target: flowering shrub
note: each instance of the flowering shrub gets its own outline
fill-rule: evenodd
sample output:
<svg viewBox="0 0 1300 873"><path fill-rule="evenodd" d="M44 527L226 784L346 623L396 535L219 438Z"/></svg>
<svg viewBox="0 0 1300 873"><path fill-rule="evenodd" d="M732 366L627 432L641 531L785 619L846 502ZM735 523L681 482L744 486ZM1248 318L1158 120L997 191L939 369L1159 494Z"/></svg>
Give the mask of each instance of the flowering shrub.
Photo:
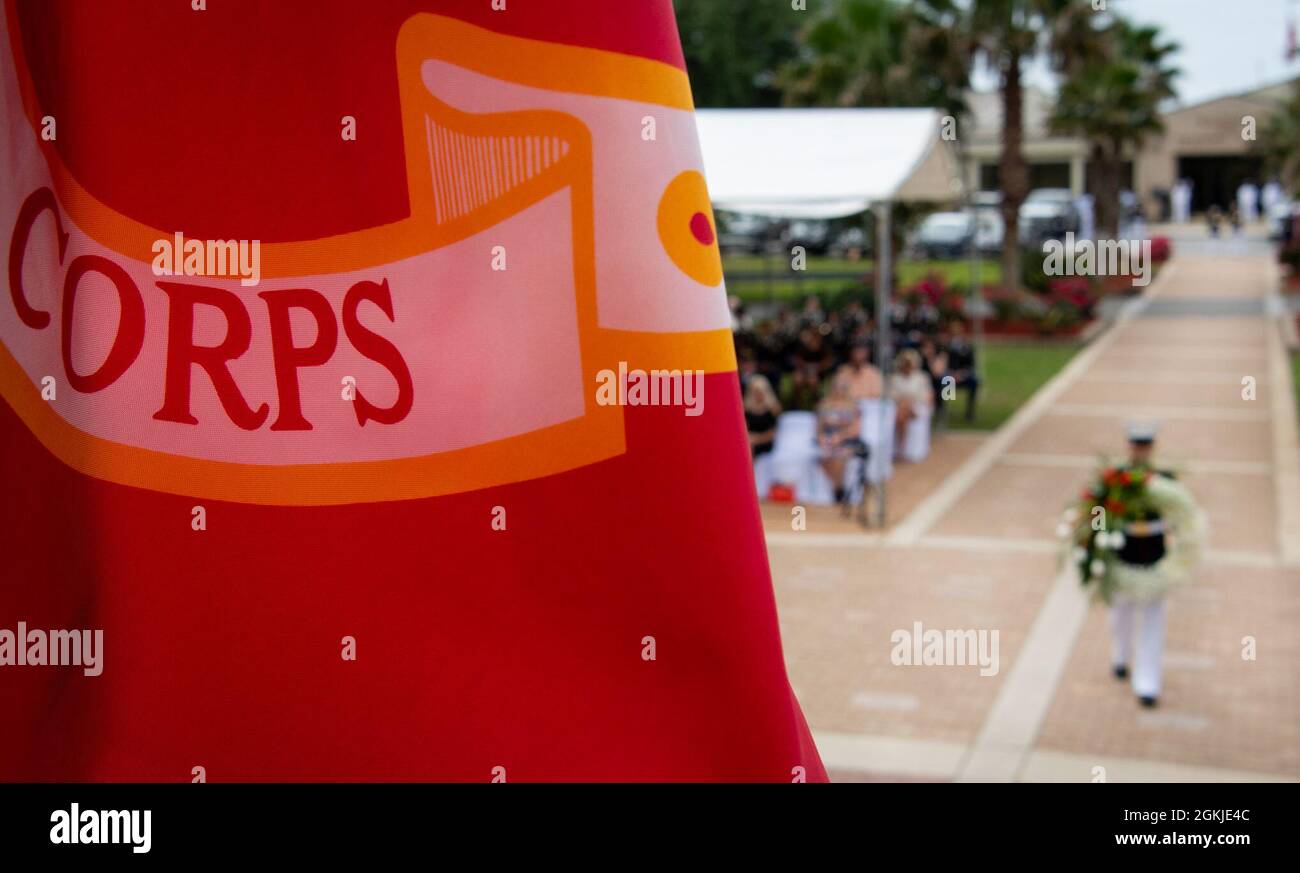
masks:
<svg viewBox="0 0 1300 873"><path fill-rule="evenodd" d="M1092 280L1081 277L1051 279L1043 293L1005 289L994 285L983 288L983 297L992 309L992 321L1007 325L1027 324L1041 334L1050 334L1074 327L1092 317L1097 297Z"/></svg>
<svg viewBox="0 0 1300 873"><path fill-rule="evenodd" d="M1090 314L1096 299L1092 284L1088 279L1082 277L1054 278L1048 284L1048 297L1051 301L1071 305L1083 312Z"/></svg>
<svg viewBox="0 0 1300 873"><path fill-rule="evenodd" d="M1084 277L1061 277L1049 280L1041 292L1007 289L997 285L986 285L981 288L981 294L989 309L990 320L996 324L1026 327L1045 335L1072 328L1092 318L1098 295L1096 282ZM950 285L942 273L931 273L895 293L895 306L904 311L936 314L941 321L966 320L970 317L966 287Z"/></svg>
<svg viewBox="0 0 1300 873"><path fill-rule="evenodd" d="M1279 261L1291 268L1292 277L1300 276L1300 238L1292 241L1289 245L1282 248L1279 253Z"/></svg>
<svg viewBox="0 0 1300 873"><path fill-rule="evenodd" d="M897 301L910 308L919 307L932 307L939 312L944 321L964 317L965 311L965 292L961 287L949 285L943 273L931 272L920 280L901 290L896 297Z"/></svg>
<svg viewBox="0 0 1300 873"><path fill-rule="evenodd" d="M1042 252L1030 249L1026 251L1025 256L1022 260L1022 286L1030 291L1039 293L1046 292L1050 279L1045 270L1044 260Z"/></svg>
<svg viewBox="0 0 1300 873"><path fill-rule="evenodd" d="M946 295L947 291L946 281L942 275L935 273L931 273L904 291L904 296L912 298L919 302L937 306L942 302Z"/></svg>
<svg viewBox="0 0 1300 873"><path fill-rule="evenodd" d="M1170 238L1165 236L1157 236L1152 238L1151 243L1151 257L1154 263L1158 264L1163 263L1171 257L1172 253L1172 246Z"/></svg>
<svg viewBox="0 0 1300 873"><path fill-rule="evenodd" d="M1011 322L1017 320L1020 315L1022 293L1004 288L998 285L985 285L982 290L982 295L985 301L993 308L993 320L1001 322Z"/></svg>

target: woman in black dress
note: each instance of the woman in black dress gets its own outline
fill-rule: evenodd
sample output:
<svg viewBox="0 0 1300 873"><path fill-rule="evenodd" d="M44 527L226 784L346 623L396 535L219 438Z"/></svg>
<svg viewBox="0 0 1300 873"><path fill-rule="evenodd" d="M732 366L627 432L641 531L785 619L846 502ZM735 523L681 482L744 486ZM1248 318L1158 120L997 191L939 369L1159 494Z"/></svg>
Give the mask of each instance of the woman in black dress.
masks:
<svg viewBox="0 0 1300 873"><path fill-rule="evenodd" d="M760 374L754 374L747 380L743 401L746 422L752 456L756 458L772 450L776 432L777 417L781 412L781 406L771 385L767 378Z"/></svg>

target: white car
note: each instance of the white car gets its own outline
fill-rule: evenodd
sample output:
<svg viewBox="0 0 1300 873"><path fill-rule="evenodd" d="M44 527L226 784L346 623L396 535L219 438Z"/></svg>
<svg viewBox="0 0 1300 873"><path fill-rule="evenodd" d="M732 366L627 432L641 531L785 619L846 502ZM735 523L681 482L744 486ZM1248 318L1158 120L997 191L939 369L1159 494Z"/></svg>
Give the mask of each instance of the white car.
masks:
<svg viewBox="0 0 1300 873"><path fill-rule="evenodd" d="M1005 233L1005 224L1000 212L990 209L979 209L976 214L976 228L974 238L974 243L977 250L981 255L995 255L1001 252Z"/></svg>
<svg viewBox="0 0 1300 873"><path fill-rule="evenodd" d="M913 239L913 247L919 257L942 260L959 258L968 253L974 234L971 217L967 212L939 212L927 216L922 222Z"/></svg>
<svg viewBox="0 0 1300 873"><path fill-rule="evenodd" d="M1072 192L1068 189L1052 189L1044 188L1031 191L1019 210L1019 234L1022 245L1036 247L1048 239L1064 239L1067 232L1079 233L1080 220Z"/></svg>

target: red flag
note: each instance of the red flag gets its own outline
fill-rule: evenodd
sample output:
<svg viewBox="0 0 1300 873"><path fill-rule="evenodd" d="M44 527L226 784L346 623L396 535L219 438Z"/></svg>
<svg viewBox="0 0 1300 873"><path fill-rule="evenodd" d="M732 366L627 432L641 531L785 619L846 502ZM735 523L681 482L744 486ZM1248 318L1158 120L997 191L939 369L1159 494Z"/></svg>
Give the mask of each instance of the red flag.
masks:
<svg viewBox="0 0 1300 873"><path fill-rule="evenodd" d="M0 542L0 779L389 779L817 779L825 776L786 678L739 402L725 295L678 39L669 1L473 4L409 0L267 4L230 0L206 5L5 1L0 208L9 292L0 302L0 478L5 484Z"/></svg>

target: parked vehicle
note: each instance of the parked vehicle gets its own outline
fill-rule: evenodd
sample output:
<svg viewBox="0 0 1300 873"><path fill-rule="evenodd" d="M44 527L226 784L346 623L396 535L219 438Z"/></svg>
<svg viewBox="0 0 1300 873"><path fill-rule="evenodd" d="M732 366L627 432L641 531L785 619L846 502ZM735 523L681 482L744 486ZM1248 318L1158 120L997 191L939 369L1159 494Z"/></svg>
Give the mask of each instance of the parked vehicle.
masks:
<svg viewBox="0 0 1300 873"><path fill-rule="evenodd" d="M918 257L943 260L960 258L969 252L975 235L974 227L970 214L965 212L940 212L931 214L924 219L913 237L912 248Z"/></svg>
<svg viewBox="0 0 1300 873"><path fill-rule="evenodd" d="M1022 245L1036 247L1050 239L1064 240L1066 233L1079 233L1080 220L1073 193L1068 189L1035 189L1029 193L1019 212L1019 234Z"/></svg>
<svg viewBox="0 0 1300 873"><path fill-rule="evenodd" d="M859 224L845 228L835 235L829 247L829 254L835 257L845 257L855 251L860 254L866 254L871 247L865 231Z"/></svg>
<svg viewBox="0 0 1300 873"><path fill-rule="evenodd" d="M782 245L787 251L797 245L803 247L807 253L821 255L826 254L832 239L830 222L823 220L800 219L789 222L781 235Z"/></svg>
<svg viewBox="0 0 1300 873"><path fill-rule="evenodd" d="M775 234L771 220L760 216L738 213L728 213L720 212L716 215L719 225L718 244L721 251L725 253L734 253L759 254L763 252L769 239Z"/></svg>
<svg viewBox="0 0 1300 873"><path fill-rule="evenodd" d="M1000 253L1002 248L1005 234L1005 225L1001 214L995 209L977 209L974 242L975 248L983 256L994 256Z"/></svg>
<svg viewBox="0 0 1300 873"><path fill-rule="evenodd" d="M1042 203L1046 202L1062 204L1071 206L1075 204L1076 196L1069 188L1038 188L1030 191L1025 199L1024 203Z"/></svg>
<svg viewBox="0 0 1300 873"><path fill-rule="evenodd" d="M972 201L975 208L981 211L988 210L997 211L1001 209L1002 196L1000 191L978 191L973 194Z"/></svg>

